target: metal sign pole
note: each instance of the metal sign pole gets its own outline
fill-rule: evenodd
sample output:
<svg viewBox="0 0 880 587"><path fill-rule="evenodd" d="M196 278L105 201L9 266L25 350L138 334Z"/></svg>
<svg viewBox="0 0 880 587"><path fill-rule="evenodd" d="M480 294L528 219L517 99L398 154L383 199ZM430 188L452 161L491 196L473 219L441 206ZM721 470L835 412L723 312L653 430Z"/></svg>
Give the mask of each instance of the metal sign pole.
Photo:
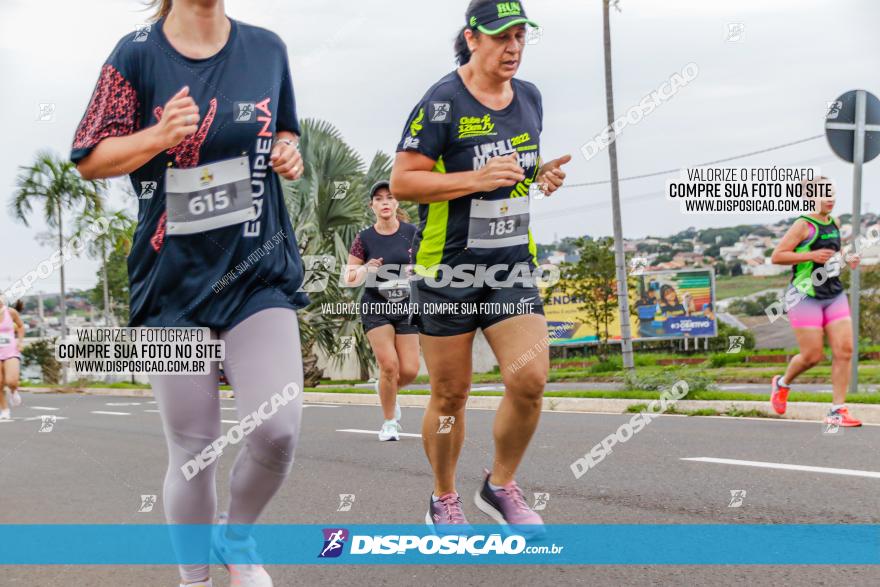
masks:
<svg viewBox="0 0 880 587"><path fill-rule="evenodd" d="M860 230L862 171L865 149L866 99L866 92L858 89L856 93L855 109L853 153L854 172L853 179L853 210L852 219L854 251L859 255L858 241ZM860 280L860 268L857 267L851 274L851 287L850 291L851 301L853 336L853 347L852 368L849 393L854 393L858 392L859 336Z"/></svg>

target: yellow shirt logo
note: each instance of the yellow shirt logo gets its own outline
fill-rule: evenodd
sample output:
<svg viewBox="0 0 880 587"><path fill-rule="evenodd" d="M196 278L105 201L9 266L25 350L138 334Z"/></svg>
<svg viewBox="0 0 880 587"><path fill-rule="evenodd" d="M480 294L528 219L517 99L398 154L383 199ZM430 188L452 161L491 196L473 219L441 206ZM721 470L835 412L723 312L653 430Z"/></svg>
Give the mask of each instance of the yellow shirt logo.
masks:
<svg viewBox="0 0 880 587"><path fill-rule="evenodd" d="M482 118L478 117L461 117L459 127L459 138L464 138L489 135L493 133L495 125L492 123L490 115L486 114Z"/></svg>

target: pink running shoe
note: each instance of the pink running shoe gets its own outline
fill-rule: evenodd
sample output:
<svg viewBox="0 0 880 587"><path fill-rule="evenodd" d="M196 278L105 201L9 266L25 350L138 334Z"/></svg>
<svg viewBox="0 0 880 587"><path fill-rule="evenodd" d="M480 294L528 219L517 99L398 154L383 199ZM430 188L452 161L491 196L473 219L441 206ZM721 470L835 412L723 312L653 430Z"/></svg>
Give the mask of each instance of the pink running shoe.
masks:
<svg viewBox="0 0 880 587"><path fill-rule="evenodd" d="M546 534L543 519L531 509L525 499L521 490L514 480L497 490L492 490L489 486L490 471L485 471L485 478L481 490L476 493L475 502L478 508L500 524L505 525L514 533L519 534L529 539L540 539Z"/></svg>

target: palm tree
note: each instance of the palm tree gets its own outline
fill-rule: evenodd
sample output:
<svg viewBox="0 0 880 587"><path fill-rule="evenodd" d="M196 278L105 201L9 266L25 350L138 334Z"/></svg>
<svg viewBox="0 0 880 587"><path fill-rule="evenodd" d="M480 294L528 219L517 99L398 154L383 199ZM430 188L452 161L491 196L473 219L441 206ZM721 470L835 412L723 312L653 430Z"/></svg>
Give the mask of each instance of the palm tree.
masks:
<svg viewBox="0 0 880 587"><path fill-rule="evenodd" d="M85 210L76 220L76 230L73 236L84 240L88 243L87 252L90 257L100 258L103 290L103 310L105 325L115 324L114 315L112 311L113 303L110 297L110 292L108 274L108 255L111 250L127 254L130 249L137 222L123 210L107 213L91 210Z"/></svg>
<svg viewBox="0 0 880 587"><path fill-rule="evenodd" d="M619 189L619 180L615 134L613 124L615 119L614 108L611 56L610 8L611 4L619 11L618 0L603 0L604 59L606 102L609 142L608 148L609 154L611 181L613 226L619 313L620 313L622 360L624 369L632 371L634 367L631 330L625 254L623 244L623 235Z"/></svg>
<svg viewBox="0 0 880 587"><path fill-rule="evenodd" d="M32 213L35 202L42 202L43 219L49 227L57 229L58 249L61 256L60 269L60 288L61 338L67 337L66 321L65 278L63 256L64 241L63 220L64 210L73 211L80 209L92 212L102 210L101 193L107 184L102 180L85 180L80 176L72 162L61 158L49 151L39 151L32 166L20 166L20 172L16 180L16 189L9 207L12 216L22 222L25 226L29 226L28 217Z"/></svg>
<svg viewBox="0 0 880 587"><path fill-rule="evenodd" d="M339 344L342 337L354 337L354 348L363 379L367 377L372 363L372 353L359 321L350 316L321 313L321 303L355 302L359 299L360 289L342 287L339 283L339 269L347 263L349 246L358 232L373 221L367 206L369 189L376 180L389 178L392 159L386 154L378 151L367 168L358 153L345 142L340 132L329 122L317 120L304 120L300 146L305 166L303 178L295 182L284 182L285 199L302 256L307 266L312 258L321 257L333 260L333 265L312 275L312 279L326 280L328 286L322 291L307 292L313 303L299 314L306 386L314 386L320 378L315 350L319 349L339 364L345 358L339 354ZM349 182L345 197L334 199L337 192L337 182Z"/></svg>

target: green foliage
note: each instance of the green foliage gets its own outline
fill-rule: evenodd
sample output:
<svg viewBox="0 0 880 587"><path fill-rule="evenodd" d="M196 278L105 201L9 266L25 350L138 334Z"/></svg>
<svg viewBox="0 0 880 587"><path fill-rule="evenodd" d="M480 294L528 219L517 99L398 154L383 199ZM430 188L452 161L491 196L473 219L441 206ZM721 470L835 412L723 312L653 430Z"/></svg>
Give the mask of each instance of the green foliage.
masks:
<svg viewBox="0 0 880 587"><path fill-rule="evenodd" d="M120 324L128 324L130 309L129 302L129 283L127 263L127 253L120 250L114 250L107 256L106 267L110 298L110 309ZM103 312L104 306L104 299L102 282L104 275L104 266L96 271L97 283L92 289L87 291L87 296L91 304Z"/></svg>
<svg viewBox="0 0 880 587"><path fill-rule="evenodd" d="M622 370L622 359L619 357L611 357L611 358L604 360L590 366L589 371L590 374L596 374L614 372Z"/></svg>
<svg viewBox="0 0 880 587"><path fill-rule="evenodd" d="M718 353L713 355L709 359L709 366L712 368L722 368L734 364L743 363L746 355L742 353Z"/></svg>
<svg viewBox="0 0 880 587"><path fill-rule="evenodd" d="M860 272L860 305L859 338L867 343L880 343L880 270L876 267L868 266L862 268ZM841 275L841 281L849 291L851 282L851 271L844 271Z"/></svg>
<svg viewBox="0 0 880 587"><path fill-rule="evenodd" d="M728 307L728 312L732 314L751 316L764 316L766 313L766 309L779 300L779 296L774 293L766 293L754 299L740 299L732 301Z"/></svg>
<svg viewBox="0 0 880 587"><path fill-rule="evenodd" d="M726 353L730 346L729 336L744 336L743 347L744 350L750 350L755 348L755 339L754 335L751 331L738 329L719 320L718 323L718 335L709 339L709 351L722 352Z"/></svg>
<svg viewBox="0 0 880 587"><path fill-rule="evenodd" d="M625 390L630 391L661 391L672 388L677 382L682 381L686 382L688 386L688 394L683 399L689 397L691 393L697 391L712 390L716 388L712 379L701 371L679 368L670 368L659 372L647 374L627 373L625 377Z"/></svg>
<svg viewBox="0 0 880 587"><path fill-rule="evenodd" d="M340 286L340 269L347 264L349 248L357 233L374 220L368 206L368 191L375 182L390 177L391 159L387 154L377 152L368 166L354 149L346 143L340 132L329 122L309 119L304 121L300 147L305 165L304 177L295 182L282 181L285 199L300 250L307 265L310 258L333 259L332 263L311 267L313 280L326 280L327 286L321 291L308 292L312 304L299 313L301 338L306 374L306 386L314 386L320 381L321 373L316 367L316 347L338 364L349 355L339 353L339 342L343 337L354 336L354 351L361 369L361 376L365 379L373 361L373 356L359 320L349 315L321 313L322 303L346 303L358 301L361 289ZM345 197L336 199L336 182L350 182Z"/></svg>
<svg viewBox="0 0 880 587"><path fill-rule="evenodd" d="M59 383L61 374L61 365L55 358L55 354L54 350L57 338L52 338L51 340L47 339L40 340L29 344L22 349L22 362L24 366L38 365L41 369L42 379L45 384L55 384Z"/></svg>
<svg viewBox="0 0 880 587"><path fill-rule="evenodd" d="M580 238L575 241L579 258L576 263L563 263L560 267L561 280L545 292L545 300L562 292L580 301L579 309L586 313L590 324L599 340L598 353L602 359L607 355L607 343L609 339L609 325L618 307L616 287L616 269L614 253L612 248L613 242L610 238L598 240Z"/></svg>

